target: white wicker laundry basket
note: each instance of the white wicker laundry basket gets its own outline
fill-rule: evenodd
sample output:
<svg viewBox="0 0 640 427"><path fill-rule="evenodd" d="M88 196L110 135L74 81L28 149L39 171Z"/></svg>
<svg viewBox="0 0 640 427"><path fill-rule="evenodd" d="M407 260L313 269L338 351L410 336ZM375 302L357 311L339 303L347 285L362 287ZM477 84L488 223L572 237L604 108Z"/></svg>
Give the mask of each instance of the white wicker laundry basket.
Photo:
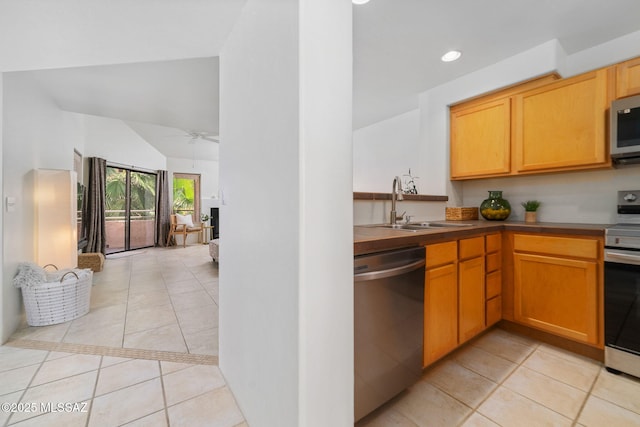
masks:
<svg viewBox="0 0 640 427"><path fill-rule="evenodd" d="M76 270L62 272L59 280L21 287L26 312L27 322L30 326L43 326L61 323L75 319L87 313L90 307L90 300L93 272L89 269Z"/></svg>

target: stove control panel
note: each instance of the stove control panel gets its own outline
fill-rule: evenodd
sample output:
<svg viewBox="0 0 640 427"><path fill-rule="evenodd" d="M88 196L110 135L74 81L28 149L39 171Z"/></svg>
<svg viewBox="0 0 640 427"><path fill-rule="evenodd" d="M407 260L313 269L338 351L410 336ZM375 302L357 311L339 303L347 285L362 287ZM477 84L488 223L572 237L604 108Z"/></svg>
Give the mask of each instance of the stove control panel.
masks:
<svg viewBox="0 0 640 427"><path fill-rule="evenodd" d="M619 215L635 215L640 214L640 190L629 190L625 191L618 191L617 202L617 211Z"/></svg>

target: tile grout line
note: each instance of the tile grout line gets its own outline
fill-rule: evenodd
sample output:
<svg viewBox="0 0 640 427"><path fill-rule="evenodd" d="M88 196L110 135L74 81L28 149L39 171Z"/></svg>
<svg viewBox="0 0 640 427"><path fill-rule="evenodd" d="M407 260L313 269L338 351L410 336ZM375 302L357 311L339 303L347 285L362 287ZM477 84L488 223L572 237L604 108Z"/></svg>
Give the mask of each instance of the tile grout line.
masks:
<svg viewBox="0 0 640 427"><path fill-rule="evenodd" d="M182 340L188 353L190 354L190 350L182 329L182 326L180 325L180 321L177 314L173 299L166 282L164 275L163 276L163 282L167 291L167 293L169 296L169 301L171 305L173 312L174 315L176 319L176 323L180 331L180 334L182 338Z"/></svg>
<svg viewBox="0 0 640 427"><path fill-rule="evenodd" d="M602 373L602 366L599 371L586 394L586 396L579 409L574 420L573 421L572 426L574 426L578 425L578 421L588 401L592 394L592 392L598 379Z"/></svg>
<svg viewBox="0 0 640 427"><path fill-rule="evenodd" d="M104 356L101 356L100 361L98 368L91 398L90 400L88 413L87 418L85 422L85 427L88 427L91 418L93 406L95 400L98 382L99 382L104 361Z"/></svg>
<svg viewBox="0 0 640 427"><path fill-rule="evenodd" d="M162 368L162 364L159 360L158 363L160 374L160 379L162 391L164 405L164 409L166 424L168 426L170 426L170 422L168 413L168 409L164 379L164 373Z"/></svg>
<svg viewBox="0 0 640 427"><path fill-rule="evenodd" d="M129 259L128 275L127 297L126 301L124 322L122 334L122 338L121 345L123 349L125 346L125 338L127 327L127 321L129 310L129 301L131 294L131 285L132 277L133 263L132 259Z"/></svg>

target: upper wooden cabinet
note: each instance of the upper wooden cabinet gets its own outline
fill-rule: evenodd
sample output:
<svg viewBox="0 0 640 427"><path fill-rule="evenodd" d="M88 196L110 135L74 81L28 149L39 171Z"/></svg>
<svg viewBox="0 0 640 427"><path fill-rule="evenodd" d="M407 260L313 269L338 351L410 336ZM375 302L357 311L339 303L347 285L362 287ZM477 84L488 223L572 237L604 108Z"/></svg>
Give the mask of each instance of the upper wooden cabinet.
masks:
<svg viewBox="0 0 640 427"><path fill-rule="evenodd" d="M551 74L450 107L450 169L451 179L465 179L508 175L512 173L511 147L512 133L512 97L519 92L544 85L558 79L557 74Z"/></svg>
<svg viewBox="0 0 640 427"><path fill-rule="evenodd" d="M503 98L487 103L473 106L469 108L451 109L451 178L476 177L506 174L510 173L510 161L511 103L510 98Z"/></svg>
<svg viewBox="0 0 640 427"><path fill-rule="evenodd" d="M607 128L608 107L613 99L640 93L640 58L565 79L558 79L557 75L546 76L452 106L450 110L450 179L458 180L610 167Z"/></svg>
<svg viewBox="0 0 640 427"><path fill-rule="evenodd" d="M631 60L621 63L616 66L616 98L620 98L640 94L640 58L636 58Z"/></svg>
<svg viewBox="0 0 640 427"><path fill-rule="evenodd" d="M514 99L514 161L515 171L519 173L537 171L574 169L603 166L609 163L606 129L606 112L611 99L608 93L608 69L603 69L559 81L516 95Z"/></svg>

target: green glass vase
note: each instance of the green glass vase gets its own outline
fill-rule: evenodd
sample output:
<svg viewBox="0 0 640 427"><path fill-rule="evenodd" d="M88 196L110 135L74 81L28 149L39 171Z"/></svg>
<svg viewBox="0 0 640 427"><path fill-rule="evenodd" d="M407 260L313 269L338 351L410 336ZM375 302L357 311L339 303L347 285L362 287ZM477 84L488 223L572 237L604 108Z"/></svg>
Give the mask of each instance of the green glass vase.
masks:
<svg viewBox="0 0 640 427"><path fill-rule="evenodd" d="M483 201L480 206L480 213L486 220L495 221L499 221L506 220L509 216L511 212L511 208L510 204L507 200L502 198L502 191L489 191L489 198Z"/></svg>

